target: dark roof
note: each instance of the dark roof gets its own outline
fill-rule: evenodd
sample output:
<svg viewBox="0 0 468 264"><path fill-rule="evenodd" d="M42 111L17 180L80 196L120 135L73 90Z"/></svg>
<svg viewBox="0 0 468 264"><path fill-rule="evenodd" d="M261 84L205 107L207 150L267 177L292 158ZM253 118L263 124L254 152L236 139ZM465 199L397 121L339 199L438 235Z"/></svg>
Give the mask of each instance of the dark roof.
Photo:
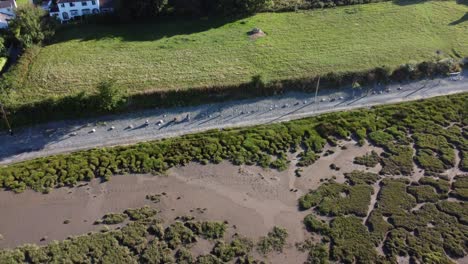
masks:
<svg viewBox="0 0 468 264"><path fill-rule="evenodd" d="M5 8L14 7L14 0L9 0L5 1L0 1L0 8Z"/></svg>

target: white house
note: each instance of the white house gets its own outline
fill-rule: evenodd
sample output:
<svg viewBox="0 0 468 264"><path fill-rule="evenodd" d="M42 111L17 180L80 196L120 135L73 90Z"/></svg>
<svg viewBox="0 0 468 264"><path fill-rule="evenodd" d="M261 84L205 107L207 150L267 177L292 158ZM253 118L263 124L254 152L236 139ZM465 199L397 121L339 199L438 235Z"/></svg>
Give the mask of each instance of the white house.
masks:
<svg viewBox="0 0 468 264"><path fill-rule="evenodd" d="M5 1L0 1L0 27L1 29L9 27L8 26L8 21L13 18L15 17L15 10L17 7L16 1L14 0L7 0Z"/></svg>
<svg viewBox="0 0 468 264"><path fill-rule="evenodd" d="M50 8L50 15L56 17L63 22L74 18L74 17L93 14L97 14L103 12L113 12L113 0L57 0L57 5Z"/></svg>

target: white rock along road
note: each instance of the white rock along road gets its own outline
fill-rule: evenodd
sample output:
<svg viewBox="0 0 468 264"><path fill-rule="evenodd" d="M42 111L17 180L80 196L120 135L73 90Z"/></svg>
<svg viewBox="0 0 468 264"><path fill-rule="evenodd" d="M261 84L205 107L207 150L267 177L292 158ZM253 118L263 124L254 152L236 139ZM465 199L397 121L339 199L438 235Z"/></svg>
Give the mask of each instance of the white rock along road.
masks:
<svg viewBox="0 0 468 264"><path fill-rule="evenodd" d="M0 164L8 164L38 157L99 147L123 145L215 129L245 126L287 121L328 112L341 111L371 106L415 100L450 94L468 92L468 76L466 72L462 80L453 81L448 78L439 78L432 80L426 80L404 83L399 90L399 84L377 85L367 93L365 88L353 97L352 91L349 87L333 90L328 89L319 92L316 104L314 100L314 94L291 92L283 95L217 103L197 106L166 109L156 109L124 114L88 119L55 122L19 129L12 137L3 131L0 135ZM161 125L157 125L160 120L165 122ZM148 125L144 124L148 119Z"/></svg>

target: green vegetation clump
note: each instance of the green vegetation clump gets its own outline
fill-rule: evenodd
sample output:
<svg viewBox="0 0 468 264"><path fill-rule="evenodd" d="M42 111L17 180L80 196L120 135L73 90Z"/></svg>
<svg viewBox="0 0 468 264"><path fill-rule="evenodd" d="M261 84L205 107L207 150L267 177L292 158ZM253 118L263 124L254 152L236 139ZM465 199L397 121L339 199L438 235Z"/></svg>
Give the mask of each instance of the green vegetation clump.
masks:
<svg viewBox="0 0 468 264"><path fill-rule="evenodd" d="M227 228L226 224L222 222L201 222L189 221L185 223L185 226L192 230L194 233L206 239L210 239L211 240L223 238L225 232Z"/></svg>
<svg viewBox="0 0 468 264"><path fill-rule="evenodd" d="M387 232L393 228L393 226L386 221L385 220L380 210L377 209L372 211L367 220L366 224L368 227L370 234L375 245L376 246L378 246L384 239Z"/></svg>
<svg viewBox="0 0 468 264"><path fill-rule="evenodd" d="M123 223L127 218L128 217L127 214L115 213L112 213L104 215L101 222L102 224L111 225Z"/></svg>
<svg viewBox="0 0 468 264"><path fill-rule="evenodd" d="M297 164L297 166L302 167L306 167L312 165L315 161L319 159L319 157L316 153L309 151L305 152L303 152L298 155L299 159L300 158Z"/></svg>
<svg viewBox="0 0 468 264"><path fill-rule="evenodd" d="M419 180L419 184L424 185L428 185L434 187L438 193L442 194L446 194L449 192L450 188L450 182L447 180L440 178L435 179L435 178L428 177L424 177Z"/></svg>
<svg viewBox="0 0 468 264"><path fill-rule="evenodd" d="M180 245L187 245L196 242L196 236L194 232L187 227L182 223L181 222L177 222L173 224L172 224L168 227L166 229L164 233L164 238L167 242L169 246L170 247L174 249L175 248Z"/></svg>
<svg viewBox="0 0 468 264"><path fill-rule="evenodd" d="M349 173L344 173L345 178L347 179L350 185L366 184L371 185L377 182L380 178L380 176L374 173L367 172L355 170Z"/></svg>
<svg viewBox="0 0 468 264"><path fill-rule="evenodd" d="M450 194L459 199L464 201L468 201L468 175L458 175L454 177L453 190Z"/></svg>
<svg viewBox="0 0 468 264"><path fill-rule="evenodd" d="M282 252L284 246L285 246L288 235L286 229L278 227L275 226L272 231L270 231L267 235L267 236L261 238L257 244L257 251L262 254L265 255L273 251L280 252Z"/></svg>
<svg viewBox="0 0 468 264"><path fill-rule="evenodd" d="M161 195L159 194L155 194L153 195L146 195L146 199L151 201L155 203L159 203L161 199Z"/></svg>
<svg viewBox="0 0 468 264"><path fill-rule="evenodd" d="M0 263L50 263L61 263L65 260L73 260L80 263L100 263L105 261L111 263L137 263L130 250L126 247L120 244L113 233L98 233L74 238L60 242L55 242L44 247L30 246L25 246L12 251L4 250L0 251Z"/></svg>
<svg viewBox="0 0 468 264"><path fill-rule="evenodd" d="M324 235L328 235L330 231L328 225L325 221L319 220L312 214L308 214L304 219L304 224L309 231L312 232Z"/></svg>
<svg viewBox="0 0 468 264"><path fill-rule="evenodd" d="M407 146L392 144L388 144L388 152L384 152L382 155L382 169L380 173L386 175L401 175L408 176L412 174L413 170L413 148Z"/></svg>
<svg viewBox="0 0 468 264"><path fill-rule="evenodd" d="M444 201L440 201L440 202L436 204L437 208L441 211L447 214L457 217L460 223L466 225L468 225L468 204L465 202L458 202L460 203L454 202Z"/></svg>
<svg viewBox="0 0 468 264"><path fill-rule="evenodd" d="M304 264L326 264L330 263L329 260L329 253L328 249L326 245L320 243L314 244L311 243L308 245L303 249L308 251L308 256L307 260Z"/></svg>
<svg viewBox="0 0 468 264"><path fill-rule="evenodd" d="M300 198L299 203L300 208L304 210L314 207L317 212L323 215L334 216L349 214L354 214L358 216L366 216L372 193L373 193L373 188L368 185L361 184L352 186L332 182L322 184L318 189L307 194Z"/></svg>
<svg viewBox="0 0 468 264"><path fill-rule="evenodd" d="M332 259L342 263L375 263L378 259L376 251L371 239L371 237L366 227L362 224L362 220L359 218L354 216L346 217L341 216L334 219L330 224L330 231L331 245L330 256Z"/></svg>
<svg viewBox="0 0 468 264"><path fill-rule="evenodd" d="M377 152L373 151L371 153L360 157L355 157L354 159L354 163L356 164L363 165L370 168L374 167L380 162L380 158Z"/></svg>
<svg viewBox="0 0 468 264"><path fill-rule="evenodd" d="M195 261L193 261L193 257L190 250L189 250L185 248L182 248L178 250L175 255L176 261L176 263L181 264L191 264Z"/></svg>
<svg viewBox="0 0 468 264"><path fill-rule="evenodd" d="M255 244L249 239L235 234L229 243L222 240L226 228L223 223L215 222L196 222L192 219L184 222L172 220L164 231L161 224L162 220L155 217L151 217L130 222L119 229L102 231L98 233L91 233L77 237L71 237L63 241L54 241L45 246L27 245L11 249L0 249L0 263L16 264L25 263L35 264L48 263L125 263L133 264L140 263L174 263L181 264L204 263L231 263L260 264L265 263L256 260L249 256ZM281 252L286 243L287 231L279 227L274 227L272 231L266 236L261 239L262 248L266 249L265 254L272 251ZM200 256L195 258L186 246L193 246L200 236L209 239L217 239L213 248L202 251ZM191 228L197 229L192 232Z"/></svg>
<svg viewBox="0 0 468 264"><path fill-rule="evenodd" d="M240 257L247 256L251 251L253 247L253 242L249 239L237 236L228 244L223 241L218 241L213 249L212 254L216 256L224 262L228 262L232 260L236 257Z"/></svg>
<svg viewBox="0 0 468 264"><path fill-rule="evenodd" d="M124 214L128 215L131 220L139 220L144 219L155 216L157 213L157 211L156 210L149 207L150 206L145 206L145 207L134 209L128 209L124 211Z"/></svg>
<svg viewBox="0 0 468 264"><path fill-rule="evenodd" d="M154 240L146 247L141 257L144 263L159 264L176 263L175 260L172 255L172 251L164 241Z"/></svg>
<svg viewBox="0 0 468 264"><path fill-rule="evenodd" d="M453 146L449 144L446 137L441 135L424 134L416 133L411 137L415 139L415 146L417 150L415 160L421 168L425 169L425 175L433 175L444 172L446 170L452 168L455 164L455 154Z"/></svg>
<svg viewBox="0 0 468 264"><path fill-rule="evenodd" d="M384 249L390 252L397 252L407 250L407 254L417 257L423 260L430 254L435 252L439 253L446 263L448 259L445 253L452 257L459 258L465 255L464 251L468 248L464 242L467 238L468 227L459 223L456 217L451 216L439 211L434 204L426 204L420 209L413 212L408 216L398 216L393 219L393 225L398 228L402 228L405 230L415 230L414 234L403 232L404 238L399 241L397 246L394 245L393 238L389 240L388 244L384 244ZM389 257L397 257L393 254L390 254Z"/></svg>
<svg viewBox="0 0 468 264"><path fill-rule="evenodd" d="M195 264L223 264L223 261L221 260L215 256L211 254L206 254L208 255L202 255L198 256L195 262Z"/></svg>
<svg viewBox="0 0 468 264"><path fill-rule="evenodd" d="M409 184L409 180L403 179L383 179L381 183L381 189L378 195L378 207L382 214L386 216L404 214L416 206L417 203L415 198L406 192L407 185Z"/></svg>
<svg viewBox="0 0 468 264"><path fill-rule="evenodd" d="M407 190L408 193L413 195L416 199L418 203L430 202L434 203L438 201L439 200L439 196L436 192L433 187L425 185L420 185L422 186L409 186Z"/></svg>

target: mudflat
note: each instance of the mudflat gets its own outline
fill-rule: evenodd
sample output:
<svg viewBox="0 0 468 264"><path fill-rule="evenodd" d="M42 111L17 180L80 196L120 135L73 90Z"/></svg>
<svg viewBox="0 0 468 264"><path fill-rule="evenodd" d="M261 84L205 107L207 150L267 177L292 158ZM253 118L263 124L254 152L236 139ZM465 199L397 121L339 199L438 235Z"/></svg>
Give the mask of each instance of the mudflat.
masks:
<svg viewBox="0 0 468 264"><path fill-rule="evenodd" d="M253 166L235 166L228 162L217 164L202 165L194 163L172 169L165 175L124 175L114 176L110 182L93 181L81 184L73 188L61 188L52 190L49 194L43 194L29 190L21 194L5 191L0 191L0 234L4 235L0 243L0 248L11 248L28 243L43 245L53 240L63 240L70 236L81 235L91 231L98 231L103 227L92 224L103 215L112 212L120 212L128 208L135 208L147 205L157 208L160 212L159 216L167 222L178 216L189 215L201 220L209 220L228 221L231 235L235 232L255 239L266 234L273 226L281 226L287 229L289 234L288 244L283 253L268 260L274 263L296 263L305 261L307 255L296 250L294 244L304 240L307 234L301 219L308 213L297 209L297 199L311 189L316 189L322 180L335 176L337 182L344 182L343 173L358 169L364 169L364 166L353 164L353 158L374 150L381 153L380 149L366 145L360 148L353 142L345 142L335 147L327 146L328 155L322 157L314 164L304 169L300 178L295 175L295 164L290 165L288 170L280 172ZM149 194L162 194L160 203L154 203L144 198ZM203 242L192 250L202 252ZM329 169L332 163L339 167L339 171ZM379 171L377 166L369 171ZM297 161L292 157L292 163Z"/></svg>

